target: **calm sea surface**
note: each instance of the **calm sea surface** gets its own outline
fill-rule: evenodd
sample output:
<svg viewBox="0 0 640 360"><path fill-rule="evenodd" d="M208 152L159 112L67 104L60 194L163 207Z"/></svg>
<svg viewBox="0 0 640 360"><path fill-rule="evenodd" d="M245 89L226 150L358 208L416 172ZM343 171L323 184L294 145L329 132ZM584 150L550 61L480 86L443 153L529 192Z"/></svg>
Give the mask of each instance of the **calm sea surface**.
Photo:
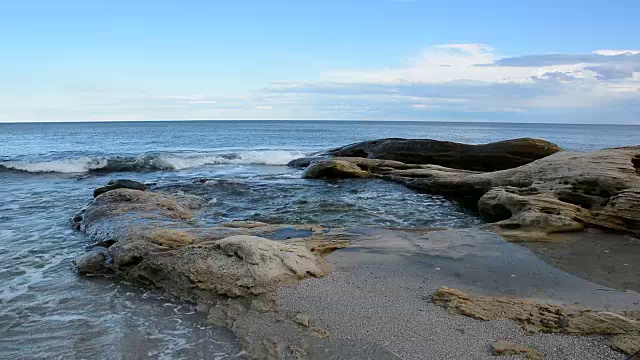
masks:
<svg viewBox="0 0 640 360"><path fill-rule="evenodd" d="M587 151L601 148L640 144L640 126L393 122L275 121L213 121L207 122L64 123L52 124L0 124L0 299L0 359L62 358L192 358L221 359L233 357L239 350L236 340L227 330L206 325L189 305L176 304L152 292L148 293L112 280L80 278L72 270L71 259L84 251L89 241L71 228L69 218L92 198L92 189L114 178L126 178L165 185L185 184L202 177L216 179L220 185L212 187L206 212L212 221L253 220L277 223L320 223L331 226L366 225L405 227L464 227L479 223L475 216L444 198L415 192L395 184L371 181L365 186L356 181L326 182L300 179L300 170L287 168L286 162L313 152L364 140L386 137L428 138L471 143L483 143L519 137L538 137L554 142L568 151Z"/></svg>

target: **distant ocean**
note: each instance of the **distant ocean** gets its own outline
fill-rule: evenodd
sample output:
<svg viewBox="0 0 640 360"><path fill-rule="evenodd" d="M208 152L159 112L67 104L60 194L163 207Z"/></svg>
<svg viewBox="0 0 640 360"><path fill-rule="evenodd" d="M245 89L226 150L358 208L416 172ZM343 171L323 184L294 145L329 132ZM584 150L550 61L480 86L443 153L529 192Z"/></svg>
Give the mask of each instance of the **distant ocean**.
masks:
<svg viewBox="0 0 640 360"><path fill-rule="evenodd" d="M172 303L153 293L146 294L125 284L83 279L76 276L71 266L71 259L89 245L87 239L73 230L69 221L73 214L92 198L92 189L114 178L128 178L164 186L177 186L208 178L215 182L207 196L208 208L206 215L213 221L254 220L277 223L320 223L330 226L365 225L404 227L464 227L478 223L477 216L445 198L416 192L395 184L369 180L366 187L352 181L324 182L300 179L301 170L286 168L288 161L317 151L365 140L388 137L425 138L471 143L484 143L519 137L534 137L552 141L570 152L640 144L640 126L479 123L309 121L186 121L178 122L0 124L0 314L3 354L9 358L65 358L80 352L90 359L112 353L116 357L133 352L159 357L169 354L175 357L206 353L221 359L239 349L236 340L228 331L202 323L187 305Z"/></svg>

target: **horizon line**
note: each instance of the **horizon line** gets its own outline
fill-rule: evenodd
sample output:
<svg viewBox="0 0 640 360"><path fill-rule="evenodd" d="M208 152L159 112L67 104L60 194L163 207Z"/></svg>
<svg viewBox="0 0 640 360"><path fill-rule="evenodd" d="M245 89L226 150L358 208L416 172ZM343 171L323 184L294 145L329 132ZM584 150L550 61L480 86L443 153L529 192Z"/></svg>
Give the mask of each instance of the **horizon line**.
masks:
<svg viewBox="0 0 640 360"><path fill-rule="evenodd" d="M399 120L379 119L182 119L178 120L174 119L146 119L144 120L72 120L19 121L0 121L0 125L5 124L67 124L80 123L84 124L91 123L112 123L161 122L257 122L303 122L307 121L326 122L413 122L436 123L482 123L505 124L533 124L556 125L587 125L610 126L640 126L640 123L568 123L548 122L500 121L482 120L478 121L474 120L432 120L418 119L414 120L404 119Z"/></svg>

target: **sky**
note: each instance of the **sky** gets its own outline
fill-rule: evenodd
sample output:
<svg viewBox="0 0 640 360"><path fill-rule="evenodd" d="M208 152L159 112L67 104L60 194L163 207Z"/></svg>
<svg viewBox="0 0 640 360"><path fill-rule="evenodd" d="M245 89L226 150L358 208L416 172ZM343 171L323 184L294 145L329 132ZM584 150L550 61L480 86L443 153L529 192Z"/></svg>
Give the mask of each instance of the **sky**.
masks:
<svg viewBox="0 0 640 360"><path fill-rule="evenodd" d="M0 122L57 121L295 119L480 121L625 124L640 124L640 1L540 0L461 0L437 1L415 0L311 0L270 1L136 0L0 0Z"/></svg>

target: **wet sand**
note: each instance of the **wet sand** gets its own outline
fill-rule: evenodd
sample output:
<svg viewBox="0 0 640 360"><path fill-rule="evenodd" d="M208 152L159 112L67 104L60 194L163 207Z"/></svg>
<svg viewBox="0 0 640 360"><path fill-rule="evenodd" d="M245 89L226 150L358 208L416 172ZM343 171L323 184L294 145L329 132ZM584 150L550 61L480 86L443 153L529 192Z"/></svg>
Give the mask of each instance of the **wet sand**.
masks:
<svg viewBox="0 0 640 360"><path fill-rule="evenodd" d="M629 290L640 292L640 239L625 234L596 233L582 232L576 233L559 234L551 236L557 241L549 242L536 242L525 244L531 249L542 259L546 262L576 276L622 291Z"/></svg>
<svg viewBox="0 0 640 360"><path fill-rule="evenodd" d="M478 321L462 316L452 315L430 302L430 296L441 286L453 287L478 294L519 296L557 303L574 304L602 309L621 310L639 309L640 295L633 291L622 292L578 277L545 263L530 249L507 242L495 234L477 230L452 230L421 233L374 229L353 229L354 233L367 234L347 248L334 252L328 259L337 269L326 278L310 279L282 289L278 295L278 300L289 313L302 313L310 316L312 325L327 329L334 341L351 342L363 351L360 357L327 349L326 358L344 359L351 358L367 358L366 351L404 359L493 359L490 346L494 341L502 339L533 346L544 353L547 359L625 359L624 355L609 349L601 336L572 336L553 334L527 334L511 321Z"/></svg>

